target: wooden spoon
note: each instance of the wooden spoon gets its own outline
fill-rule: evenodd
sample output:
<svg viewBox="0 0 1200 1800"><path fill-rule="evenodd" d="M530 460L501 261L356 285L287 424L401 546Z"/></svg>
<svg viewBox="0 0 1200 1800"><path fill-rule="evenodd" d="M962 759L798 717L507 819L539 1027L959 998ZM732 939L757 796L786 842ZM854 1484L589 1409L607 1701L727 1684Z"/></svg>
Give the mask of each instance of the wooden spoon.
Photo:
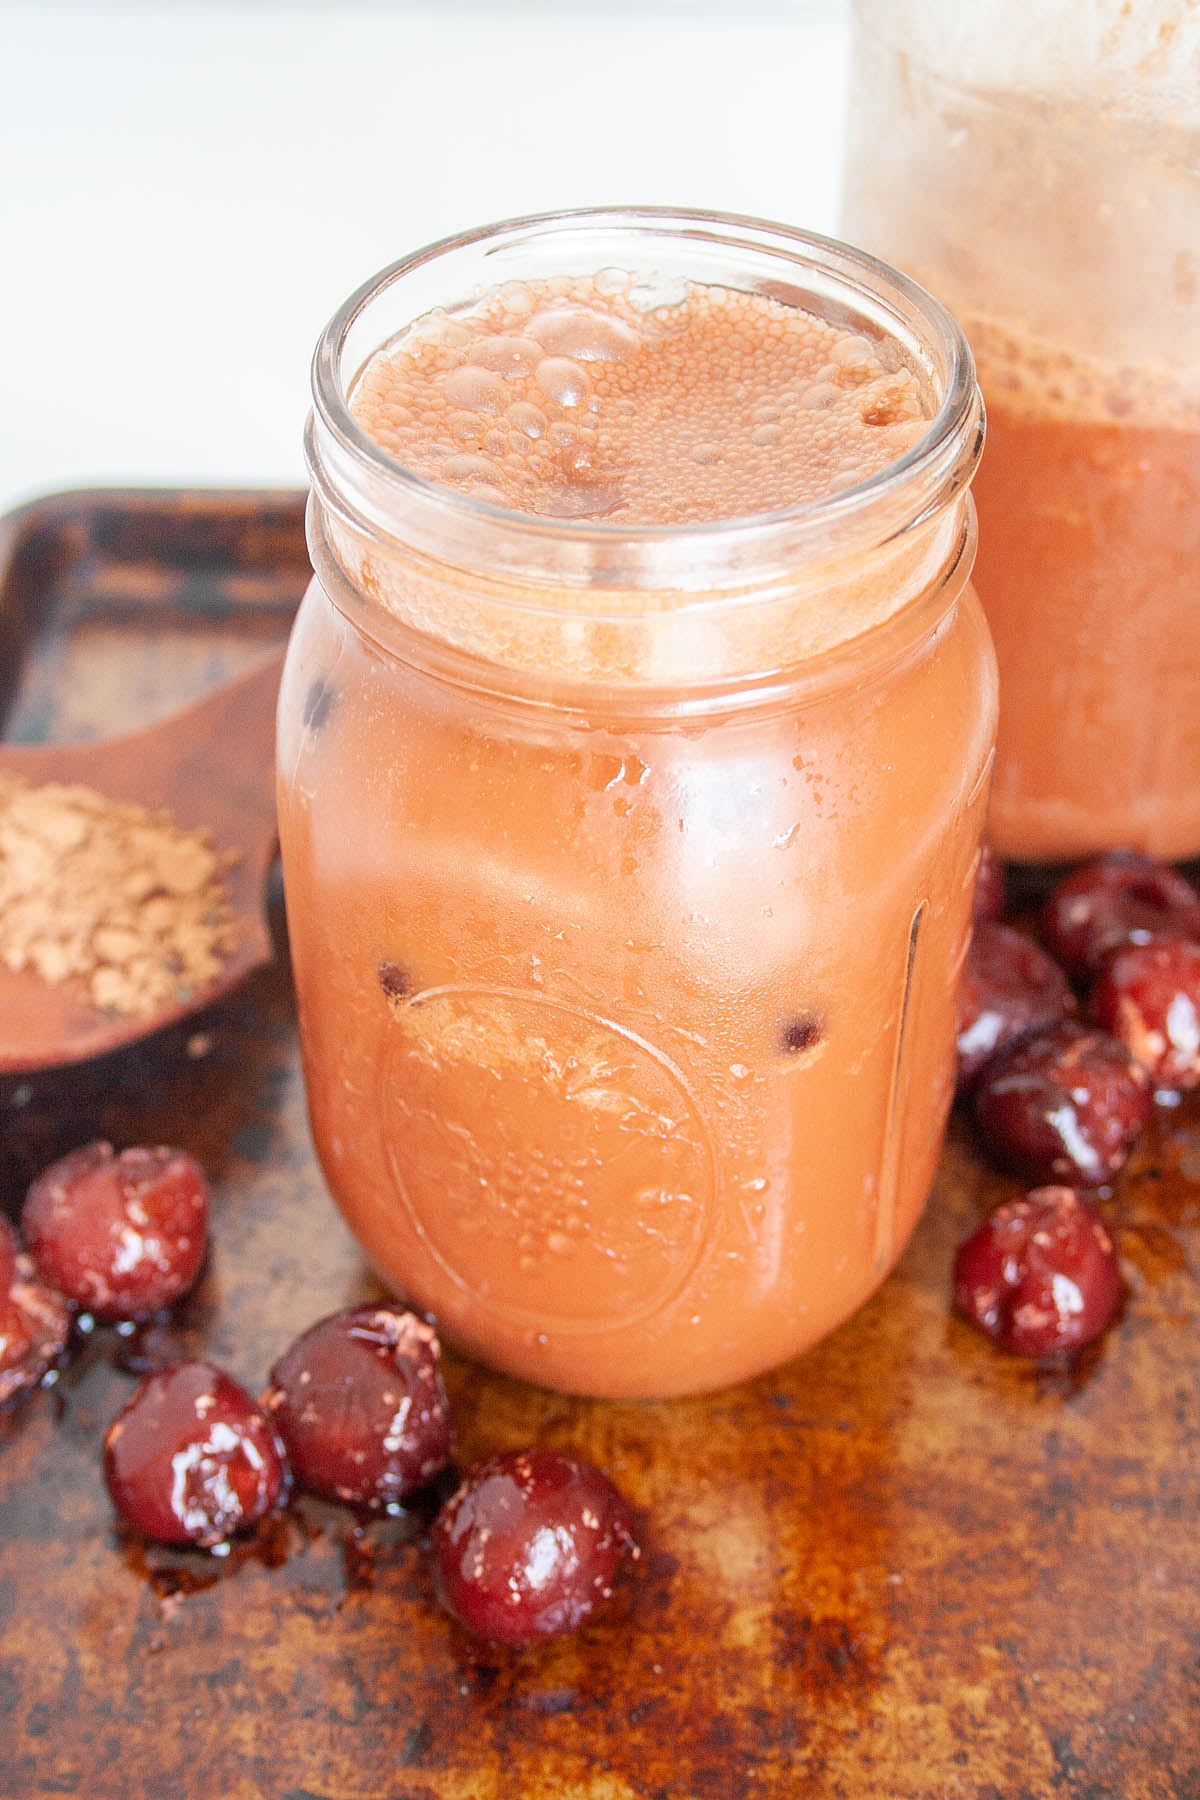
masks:
<svg viewBox="0 0 1200 1800"><path fill-rule="evenodd" d="M132 1043L210 1004L272 959L273 951L265 910L265 881L276 851L274 764L275 710L284 652L277 649L242 675L152 727L112 739L68 745L0 745L0 772L33 784L80 783L113 799L169 811L180 828L208 830L217 850L237 852L238 861L225 872L236 942L211 984L148 1015L106 1012L91 1005L75 981L52 985L30 970L12 972L0 962L0 1075L72 1064Z"/></svg>

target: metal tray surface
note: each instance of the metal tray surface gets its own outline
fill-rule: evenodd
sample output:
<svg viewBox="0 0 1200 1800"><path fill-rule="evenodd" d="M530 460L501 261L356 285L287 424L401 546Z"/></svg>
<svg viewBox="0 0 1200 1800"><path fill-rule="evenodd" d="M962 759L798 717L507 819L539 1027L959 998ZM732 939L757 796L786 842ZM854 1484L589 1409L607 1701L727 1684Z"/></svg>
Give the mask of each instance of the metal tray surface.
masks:
<svg viewBox="0 0 1200 1800"><path fill-rule="evenodd" d="M612 1603L575 1637L524 1652L472 1643L434 1606L421 1552L427 1510L361 1527L345 1512L304 1501L223 1560L143 1546L116 1529L100 1476L102 1433L133 1387L116 1333L94 1332L55 1385L0 1421L0 1797L78 1795L97 1800L773 1800L1197 1800L1200 1795L1200 1304L1200 1105L1161 1113L1110 1201L1129 1289L1122 1321L1074 1371L1043 1371L997 1354L948 1310L953 1246L982 1211L1018 1186L986 1170L957 1118L927 1214L896 1274L858 1316L812 1353L772 1375L710 1398L655 1405L561 1399L446 1357L460 1462L533 1441L576 1450L604 1466L638 1509L643 1559ZM207 1354L255 1389L294 1334L324 1313L380 1292L329 1203L307 1134L281 906L276 965L204 1017L71 1074L0 1082L0 1202L14 1215L34 1171L88 1138L184 1143L212 1172L215 1240L205 1275L168 1332L180 1354ZM8 736L80 738L150 721L282 640L307 577L300 495L102 493L51 497L0 523L0 711Z"/></svg>

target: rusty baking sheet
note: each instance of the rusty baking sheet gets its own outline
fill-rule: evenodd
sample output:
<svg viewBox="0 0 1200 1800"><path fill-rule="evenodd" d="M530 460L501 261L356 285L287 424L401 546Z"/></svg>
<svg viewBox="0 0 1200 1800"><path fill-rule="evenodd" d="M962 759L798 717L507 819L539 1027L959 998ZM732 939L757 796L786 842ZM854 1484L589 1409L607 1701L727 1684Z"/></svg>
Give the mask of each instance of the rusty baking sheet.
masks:
<svg viewBox="0 0 1200 1800"><path fill-rule="evenodd" d="M662 1404L591 1403L555 1397L448 1358L461 1460L535 1440L580 1451L605 1467L640 1510L644 1558L609 1609L574 1639L521 1653L473 1645L435 1609L421 1559L421 1513L356 1532L347 1515L306 1503L225 1560L144 1548L116 1531L98 1474L102 1431L132 1387L117 1336L97 1332L60 1381L0 1427L0 1797L74 1794L103 1800L775 1800L1196 1800L1200 1793L1200 1331L1200 1106L1163 1113L1110 1203L1130 1290L1122 1322L1072 1374L1041 1372L1000 1356L948 1313L948 1273L955 1242L984 1207L1015 1188L983 1168L957 1120L924 1224L885 1290L826 1344L776 1374L708 1399ZM0 1198L11 1213L37 1167L88 1137L181 1142L203 1160L216 1182L215 1242L207 1272L172 1329L182 1350L210 1354L255 1388L293 1334L322 1313L379 1291L327 1201L306 1128L281 914L278 964L218 1009L139 1048L60 1077L0 1083ZM298 496L108 494L48 500L5 523L0 587L1 700L10 736L81 736L135 724L191 697L283 636L307 575Z"/></svg>

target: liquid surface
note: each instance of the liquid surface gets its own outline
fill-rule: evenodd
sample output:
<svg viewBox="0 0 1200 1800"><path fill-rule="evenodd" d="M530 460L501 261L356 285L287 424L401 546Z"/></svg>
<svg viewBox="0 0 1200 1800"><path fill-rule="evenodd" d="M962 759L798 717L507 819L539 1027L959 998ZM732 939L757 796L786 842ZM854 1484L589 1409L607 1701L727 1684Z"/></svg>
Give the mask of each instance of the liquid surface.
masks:
<svg viewBox="0 0 1200 1800"><path fill-rule="evenodd" d="M592 276L504 286L466 313L432 313L370 360L351 399L351 413L376 442L416 474L490 503L531 514L634 525L679 524L768 512L820 499L869 479L905 453L923 433L933 410L928 390L893 342L870 341L766 295L693 284L668 294L642 287L618 270Z"/></svg>
<svg viewBox="0 0 1200 1800"><path fill-rule="evenodd" d="M1055 341L971 307L967 298L960 295L953 304L973 351L978 377L990 407L999 404L1010 418L1082 425L1119 425L1195 432L1200 429L1200 386L1187 365L1162 363L1147 359L1136 366L1095 355L1070 342L1070 314ZM935 291L946 289L935 271L923 270L920 277Z"/></svg>

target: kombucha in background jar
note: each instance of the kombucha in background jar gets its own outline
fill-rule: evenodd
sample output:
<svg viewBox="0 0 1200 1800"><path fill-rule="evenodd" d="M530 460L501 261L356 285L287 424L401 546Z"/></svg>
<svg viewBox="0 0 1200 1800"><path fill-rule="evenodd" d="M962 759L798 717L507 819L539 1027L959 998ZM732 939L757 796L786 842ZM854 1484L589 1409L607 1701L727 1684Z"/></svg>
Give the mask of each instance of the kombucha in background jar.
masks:
<svg viewBox="0 0 1200 1800"><path fill-rule="evenodd" d="M974 0L857 0L843 229L932 289L962 322L973 348L988 413L988 442L975 489L981 532L975 580L994 636L1000 673L1000 727L988 833L1003 854L1026 861L1058 861L1121 845L1176 859L1200 854L1200 9L1184 0Z"/></svg>
<svg viewBox="0 0 1200 1800"><path fill-rule="evenodd" d="M855 251L793 230L713 215L629 210L517 220L431 247L380 275L346 302L317 347L310 433L312 583L293 632L279 707L280 829L310 1115L319 1156L339 1207L382 1276L487 1363L553 1388L609 1396L669 1395L718 1388L788 1359L839 1324L882 1282L912 1232L932 1182L953 1087L954 993L967 935L995 726L995 661L969 579L981 411L970 355L953 321L917 287Z"/></svg>

